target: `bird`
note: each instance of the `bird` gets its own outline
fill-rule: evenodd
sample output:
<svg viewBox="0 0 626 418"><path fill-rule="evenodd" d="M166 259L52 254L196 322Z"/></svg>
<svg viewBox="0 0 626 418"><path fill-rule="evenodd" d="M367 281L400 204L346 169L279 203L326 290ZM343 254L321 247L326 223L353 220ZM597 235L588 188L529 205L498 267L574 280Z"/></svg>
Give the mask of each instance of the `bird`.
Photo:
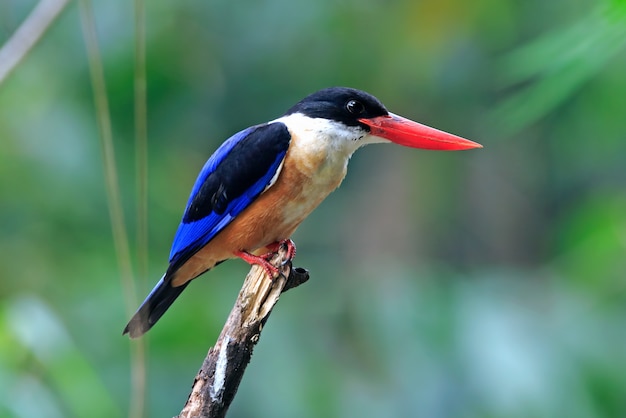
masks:
<svg viewBox="0 0 626 418"><path fill-rule="evenodd" d="M357 89L346 87L329 87L310 94L298 102L277 119L246 128L227 139L210 157L201 170L193 186L181 221L174 237L169 257L169 265L164 274L122 331L133 339L142 336L156 323L191 281L226 260L239 257L249 263L261 265L271 278L278 270L267 261L273 252L284 243L289 258L295 257L295 245L290 238L298 226L327 196L339 186L346 175L349 160L355 151L365 145L377 143L395 143L403 146L433 150L462 150L483 147L478 143L429 127L392 113L373 95Z"/></svg>

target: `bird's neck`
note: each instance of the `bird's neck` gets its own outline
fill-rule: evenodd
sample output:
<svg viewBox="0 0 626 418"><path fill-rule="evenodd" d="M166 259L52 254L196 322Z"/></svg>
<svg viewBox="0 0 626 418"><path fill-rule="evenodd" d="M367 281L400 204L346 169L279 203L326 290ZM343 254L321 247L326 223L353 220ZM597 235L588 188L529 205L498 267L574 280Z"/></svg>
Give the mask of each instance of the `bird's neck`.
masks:
<svg viewBox="0 0 626 418"><path fill-rule="evenodd" d="M334 183L343 179L346 173L348 161L354 152L362 145L358 134L337 122L319 118L311 118L298 114L292 114L276 120L285 124L292 135L288 157L294 161L299 169L305 175Z"/></svg>

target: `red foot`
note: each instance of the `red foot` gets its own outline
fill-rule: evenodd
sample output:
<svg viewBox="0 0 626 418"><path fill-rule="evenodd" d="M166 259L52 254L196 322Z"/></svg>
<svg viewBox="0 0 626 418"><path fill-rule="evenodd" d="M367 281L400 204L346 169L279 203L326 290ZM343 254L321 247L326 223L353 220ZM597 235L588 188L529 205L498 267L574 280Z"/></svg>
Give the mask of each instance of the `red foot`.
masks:
<svg viewBox="0 0 626 418"><path fill-rule="evenodd" d="M233 254L241 258L249 264L254 265L252 264L260 265L266 272L272 278L278 275L279 270L268 261L283 244L287 247L287 261L293 259L296 253L296 249L295 245L291 239L285 239L265 246L271 251L259 256L251 254L245 251L237 251Z"/></svg>
<svg viewBox="0 0 626 418"><path fill-rule="evenodd" d="M274 253L269 253L258 256L249 253L244 251L237 251L233 253L251 265L260 265L266 272L271 278L277 276L279 272L277 268L270 264L268 260L268 256L270 256Z"/></svg>

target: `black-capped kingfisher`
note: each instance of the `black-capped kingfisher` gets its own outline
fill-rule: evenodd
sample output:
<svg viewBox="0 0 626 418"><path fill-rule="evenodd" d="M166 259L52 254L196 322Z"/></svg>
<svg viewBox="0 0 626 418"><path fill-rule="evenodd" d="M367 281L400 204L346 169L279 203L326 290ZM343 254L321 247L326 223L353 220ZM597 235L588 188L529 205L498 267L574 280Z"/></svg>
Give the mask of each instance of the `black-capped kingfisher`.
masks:
<svg viewBox="0 0 626 418"><path fill-rule="evenodd" d="M272 277L278 270L268 262L268 255L286 242L290 257L295 256L295 247L290 238L302 221L333 191L339 186L346 174L349 159L357 149L367 144L391 142L410 147L435 150L461 150L482 147L477 143L422 125L389 112L379 100L366 92L344 87L334 87L321 90L304 98L278 119L242 130L225 141L206 162L194 185L171 248L168 269L124 329L132 339L141 336L153 326L192 280L225 260L238 257L251 264L260 264Z"/></svg>

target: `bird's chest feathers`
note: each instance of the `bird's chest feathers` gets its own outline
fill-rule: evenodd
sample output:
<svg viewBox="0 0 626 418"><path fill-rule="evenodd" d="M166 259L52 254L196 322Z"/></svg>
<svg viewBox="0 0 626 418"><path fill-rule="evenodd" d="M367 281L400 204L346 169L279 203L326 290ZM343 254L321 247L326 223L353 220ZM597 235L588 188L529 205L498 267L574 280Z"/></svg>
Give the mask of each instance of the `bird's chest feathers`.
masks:
<svg viewBox="0 0 626 418"><path fill-rule="evenodd" d="M294 136L285 160L285 169L291 171L305 187L307 193L322 193L324 197L338 187L346 174L348 161L353 151L339 142L322 134L310 131L305 131Z"/></svg>
<svg viewBox="0 0 626 418"><path fill-rule="evenodd" d="M287 233L287 236L334 190L339 186L346 174L348 161L353 151L337 145L332 139L313 131L304 130L292 135L291 143L276 183L265 194L276 197L270 200L278 222Z"/></svg>

